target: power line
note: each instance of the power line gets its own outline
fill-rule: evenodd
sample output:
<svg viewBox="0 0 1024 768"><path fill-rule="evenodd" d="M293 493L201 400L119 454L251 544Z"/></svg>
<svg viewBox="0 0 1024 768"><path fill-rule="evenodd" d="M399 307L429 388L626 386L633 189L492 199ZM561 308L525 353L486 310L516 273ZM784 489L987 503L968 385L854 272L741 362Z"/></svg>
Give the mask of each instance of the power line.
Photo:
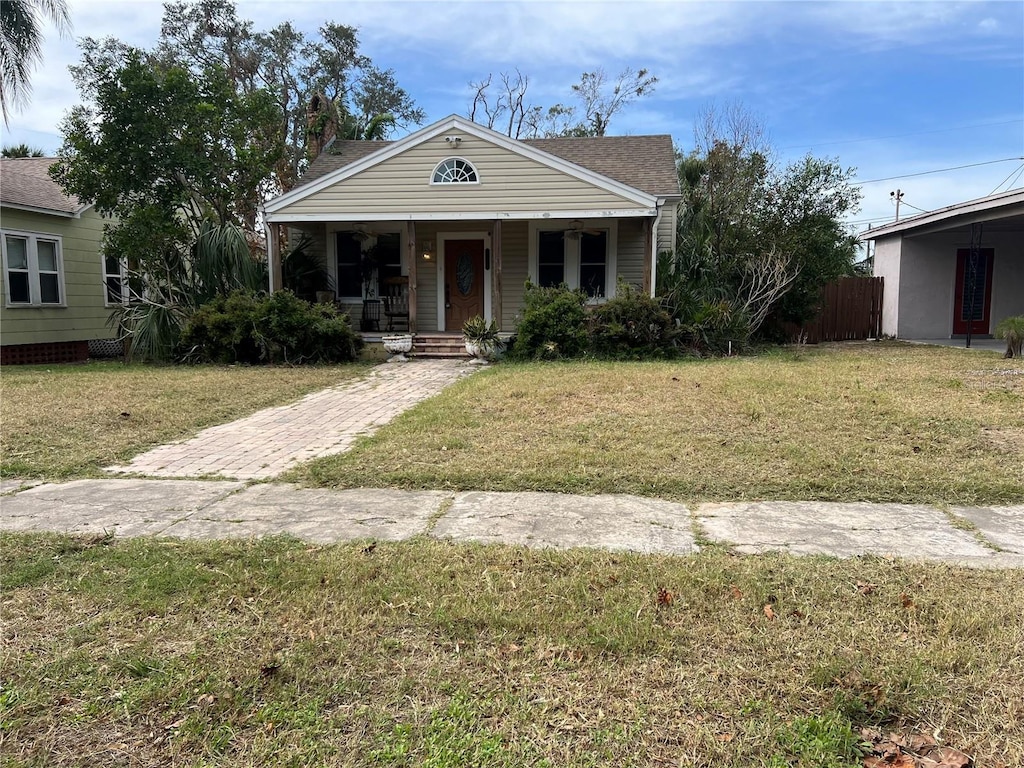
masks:
<svg viewBox="0 0 1024 768"><path fill-rule="evenodd" d="M862 181L858 180L855 182L860 185L898 179L914 177L932 174L999 163L1024 160L1024 157L1012 157L998 160L987 161L951 167L901 175Z"/></svg>
<svg viewBox="0 0 1024 768"><path fill-rule="evenodd" d="M1024 163L1020 167L1020 168L1012 170L1008 176L1001 182L993 190L990 195L994 194L1008 181L1016 174L1019 175L1022 170L1024 170ZM1011 186L1007 188L1012 190L1012 183Z"/></svg>
<svg viewBox="0 0 1024 768"><path fill-rule="evenodd" d="M856 143L908 137L984 127L989 127L1015 124L1024 122L1021 118L1007 121L976 124L902 134L857 139L822 142L808 142L798 145L793 145L779 148L783 150Z"/></svg>

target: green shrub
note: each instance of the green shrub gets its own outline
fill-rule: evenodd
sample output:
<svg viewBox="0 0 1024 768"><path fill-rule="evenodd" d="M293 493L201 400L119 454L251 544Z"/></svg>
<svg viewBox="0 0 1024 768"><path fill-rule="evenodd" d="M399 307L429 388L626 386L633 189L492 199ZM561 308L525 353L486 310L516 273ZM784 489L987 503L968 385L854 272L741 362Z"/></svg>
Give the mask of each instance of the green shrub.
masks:
<svg viewBox="0 0 1024 768"><path fill-rule="evenodd" d="M516 331L515 341L509 355L516 359L550 359L578 357L586 353L588 345L587 324L585 305L588 297L582 291L571 290L564 286L554 287L540 287L527 282L524 297L524 305Z"/></svg>
<svg viewBox="0 0 1024 768"><path fill-rule="evenodd" d="M615 297L594 308L590 314L588 326L591 350L599 356L617 359L646 359L671 357L677 355L680 332L669 314L658 301L629 285L620 282Z"/></svg>
<svg viewBox="0 0 1024 768"><path fill-rule="evenodd" d="M312 304L298 298L289 291L279 291L271 295L237 291L225 297L218 297L200 307L189 320L182 335L180 347L182 357L190 361L228 363L285 363L289 364L346 362L355 360L363 340L352 330L347 317L330 304Z"/></svg>
<svg viewBox="0 0 1024 768"><path fill-rule="evenodd" d="M681 323L684 340L695 352L702 354L723 354L729 351L738 352L750 339L750 324L745 314L735 309L731 302L723 300L701 300L692 310L692 314Z"/></svg>

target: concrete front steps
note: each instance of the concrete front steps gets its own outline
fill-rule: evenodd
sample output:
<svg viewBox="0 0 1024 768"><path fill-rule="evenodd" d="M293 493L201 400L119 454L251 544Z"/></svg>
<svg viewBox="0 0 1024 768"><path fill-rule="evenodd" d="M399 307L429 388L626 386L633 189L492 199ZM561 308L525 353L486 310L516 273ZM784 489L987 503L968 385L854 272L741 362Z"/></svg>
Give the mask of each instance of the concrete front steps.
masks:
<svg viewBox="0 0 1024 768"><path fill-rule="evenodd" d="M414 337L411 356L415 358L469 358L462 335L445 333L418 332Z"/></svg>

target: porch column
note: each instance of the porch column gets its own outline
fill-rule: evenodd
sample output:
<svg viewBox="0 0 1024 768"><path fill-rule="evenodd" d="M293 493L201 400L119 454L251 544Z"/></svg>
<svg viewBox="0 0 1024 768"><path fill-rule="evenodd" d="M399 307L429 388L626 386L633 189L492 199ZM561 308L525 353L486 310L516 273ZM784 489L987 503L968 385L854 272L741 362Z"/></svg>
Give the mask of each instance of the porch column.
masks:
<svg viewBox="0 0 1024 768"><path fill-rule="evenodd" d="M654 254L654 230L656 219L649 218L644 228L645 234L645 246L644 244L645 262L643 276L643 292L649 296L653 296L654 286L654 281L655 259Z"/></svg>
<svg viewBox="0 0 1024 768"><path fill-rule="evenodd" d="M268 260L268 292L272 293L283 288L283 278L280 248L280 225L265 223L264 226Z"/></svg>
<svg viewBox="0 0 1024 768"><path fill-rule="evenodd" d="M410 220L407 224L408 284L409 313L408 326L410 333L415 333L417 329L417 274L419 253L417 248L415 222Z"/></svg>
<svg viewBox="0 0 1024 768"><path fill-rule="evenodd" d="M501 219L493 221L492 239L492 317L500 327L502 320L502 234Z"/></svg>

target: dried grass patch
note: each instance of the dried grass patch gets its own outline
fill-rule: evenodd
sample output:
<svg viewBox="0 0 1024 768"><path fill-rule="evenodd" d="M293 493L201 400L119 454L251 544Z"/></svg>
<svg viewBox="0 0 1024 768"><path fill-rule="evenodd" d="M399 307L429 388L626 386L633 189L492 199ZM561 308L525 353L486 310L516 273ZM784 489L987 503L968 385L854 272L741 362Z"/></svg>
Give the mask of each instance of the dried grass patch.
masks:
<svg viewBox="0 0 1024 768"><path fill-rule="evenodd" d="M60 536L2 536L4 628L1 752L16 764L107 765L484 766L553 765L850 766L844 743L866 727L901 733L938 733L938 740L974 756L977 766L1024 764L1024 617L1024 579L1014 571L988 572L869 558L841 561L780 556L734 557L714 550L687 558L455 545L440 542L312 547L285 538L251 543L184 543L137 540L79 549Z"/></svg>
<svg viewBox="0 0 1024 768"><path fill-rule="evenodd" d="M80 365L4 367L0 411L3 426L1 470L5 476L61 478L95 476L102 467L128 459L149 447L189 436L206 427L236 419L266 407L285 403L321 388L342 383L366 371L361 365L320 367L173 366L124 365L113 361Z"/></svg>
<svg viewBox="0 0 1024 768"><path fill-rule="evenodd" d="M1024 501L1024 463L1008 461L1006 453L985 439L986 430L1024 430L1024 394L1014 376L1001 374L1015 361L963 350L883 343L838 345L782 350L756 357L664 363L588 363L501 365L463 381L396 420L347 454L319 460L292 475L306 484L349 487L385 484L399 487L628 493L693 500L792 499L957 504L1006 503ZM991 380L993 386L975 387L964 382Z"/></svg>

